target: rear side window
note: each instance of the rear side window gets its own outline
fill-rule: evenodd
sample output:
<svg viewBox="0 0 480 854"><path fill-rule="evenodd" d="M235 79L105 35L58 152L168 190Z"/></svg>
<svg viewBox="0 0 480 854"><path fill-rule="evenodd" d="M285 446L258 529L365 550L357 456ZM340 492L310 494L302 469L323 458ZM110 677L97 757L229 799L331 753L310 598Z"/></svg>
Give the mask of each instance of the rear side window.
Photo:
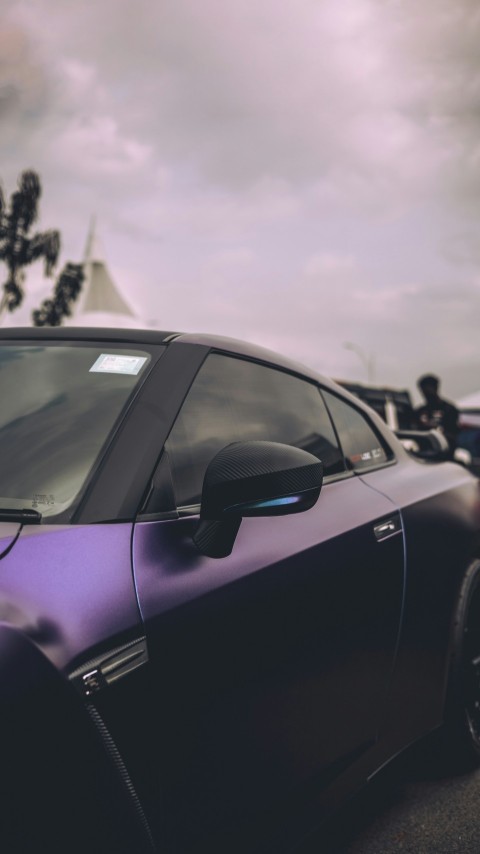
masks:
<svg viewBox="0 0 480 854"><path fill-rule="evenodd" d="M177 506L199 504L206 467L217 452L234 441L266 440L290 444L308 451L322 460L326 475L343 471L345 466L327 409L316 386L297 377L257 363L218 354L210 354L198 374L168 439L166 446L172 469L176 502Z"/></svg>
<svg viewBox="0 0 480 854"><path fill-rule="evenodd" d="M323 395L328 406L340 440L341 445L349 468L357 471L382 465L388 462L393 456L392 452L388 451L383 441L362 413L345 401L326 391L322 391Z"/></svg>

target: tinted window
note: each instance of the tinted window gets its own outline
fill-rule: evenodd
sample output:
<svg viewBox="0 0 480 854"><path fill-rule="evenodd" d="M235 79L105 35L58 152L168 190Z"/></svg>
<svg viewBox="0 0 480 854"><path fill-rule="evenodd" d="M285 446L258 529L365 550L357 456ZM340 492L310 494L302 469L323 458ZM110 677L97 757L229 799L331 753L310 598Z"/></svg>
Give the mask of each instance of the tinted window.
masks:
<svg viewBox="0 0 480 854"><path fill-rule="evenodd" d="M216 453L231 442L250 440L269 440L293 445L306 450L319 457L324 464L325 475L344 470L344 464L326 408L316 386L280 371L237 358L212 354L207 359L197 376L166 444L166 448L172 464L175 493L177 505L182 506L199 503L205 470Z"/></svg>
<svg viewBox="0 0 480 854"><path fill-rule="evenodd" d="M80 346L26 345L0 346L0 395L2 402L0 413L0 508L35 508L46 517L59 514L74 501L112 431L144 373L150 357L148 353L131 349L110 348L108 344Z"/></svg>
<svg viewBox="0 0 480 854"><path fill-rule="evenodd" d="M345 457L351 469L360 470L385 463L393 456L391 453L387 454L384 444L374 429L362 413L348 403L334 395L327 392L323 392L325 398L337 430Z"/></svg>

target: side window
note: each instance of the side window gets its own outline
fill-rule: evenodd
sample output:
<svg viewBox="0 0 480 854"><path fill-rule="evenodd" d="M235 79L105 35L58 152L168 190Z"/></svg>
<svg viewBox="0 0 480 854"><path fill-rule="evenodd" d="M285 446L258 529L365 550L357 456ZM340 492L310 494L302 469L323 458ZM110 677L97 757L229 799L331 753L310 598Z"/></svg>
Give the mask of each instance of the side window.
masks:
<svg viewBox="0 0 480 854"><path fill-rule="evenodd" d="M393 453L387 451L385 444L363 414L344 400L326 391L322 391L336 428L345 457L350 468L357 471L382 465L392 459Z"/></svg>
<svg viewBox="0 0 480 854"><path fill-rule="evenodd" d="M203 365L192 386L166 443L166 450L171 464L177 506L186 506L199 503L206 468L216 453L231 442L253 440L267 440L290 444L306 450L322 459L325 475L343 471L345 467L328 412L316 386L279 370L241 359L212 353Z"/></svg>

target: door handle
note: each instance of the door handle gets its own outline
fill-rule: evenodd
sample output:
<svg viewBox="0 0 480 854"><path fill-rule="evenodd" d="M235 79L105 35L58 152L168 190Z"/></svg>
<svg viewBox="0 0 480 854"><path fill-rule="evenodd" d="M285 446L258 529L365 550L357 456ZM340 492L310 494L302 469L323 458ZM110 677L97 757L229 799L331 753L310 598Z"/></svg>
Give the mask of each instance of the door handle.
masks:
<svg viewBox="0 0 480 854"><path fill-rule="evenodd" d="M377 541L381 540L400 532L402 528L400 516L399 515L395 517L384 521L375 525L373 530Z"/></svg>

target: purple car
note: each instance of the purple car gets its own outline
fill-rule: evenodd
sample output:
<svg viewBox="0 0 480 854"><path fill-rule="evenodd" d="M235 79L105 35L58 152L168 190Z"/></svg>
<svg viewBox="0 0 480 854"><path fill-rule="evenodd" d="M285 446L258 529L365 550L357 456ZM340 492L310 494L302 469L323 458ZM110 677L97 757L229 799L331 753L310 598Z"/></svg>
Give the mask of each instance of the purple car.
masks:
<svg viewBox="0 0 480 854"><path fill-rule="evenodd" d="M480 759L480 482L459 465L412 458L380 418L342 388L281 356L251 345L212 336L149 331L23 328L0 331L0 501L1 837L4 852L94 852L179 854L299 851L303 837L401 750L436 729L442 732L443 750L468 766Z"/></svg>

